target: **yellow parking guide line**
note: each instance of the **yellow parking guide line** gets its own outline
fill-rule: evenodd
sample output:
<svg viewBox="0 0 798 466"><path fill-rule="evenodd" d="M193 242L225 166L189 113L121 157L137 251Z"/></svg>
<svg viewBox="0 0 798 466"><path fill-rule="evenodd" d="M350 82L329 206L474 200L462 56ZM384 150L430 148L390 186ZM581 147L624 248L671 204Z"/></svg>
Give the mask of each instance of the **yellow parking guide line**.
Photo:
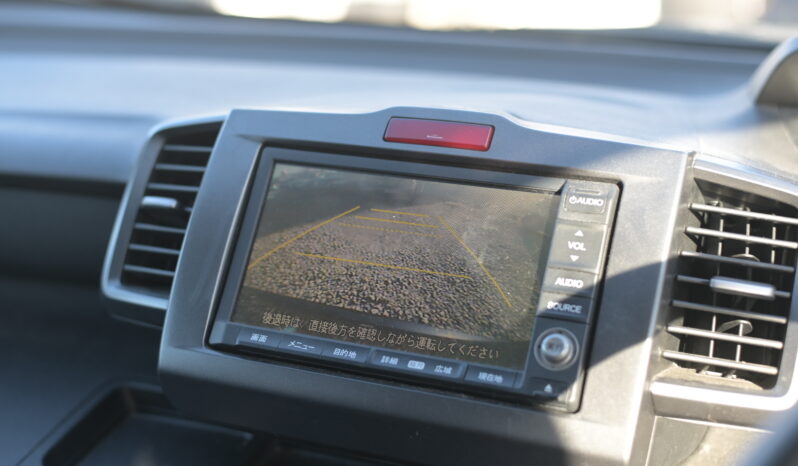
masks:
<svg viewBox="0 0 798 466"><path fill-rule="evenodd" d="M339 225L356 228L366 229L373 230L406 234L429 237L441 237L436 234L414 232L402 230L390 229L371 226L365 225L361 225L346 223L339 223Z"/></svg>
<svg viewBox="0 0 798 466"><path fill-rule="evenodd" d="M414 226L418 226L430 228L440 228L436 225L432 225L428 224L402 221L389 219L385 219L373 217L359 216L355 216L355 218L362 220L376 221L408 225Z"/></svg>
<svg viewBox="0 0 798 466"><path fill-rule="evenodd" d="M294 254L305 257L337 261L365 265L387 268L400 270L417 272L429 274L446 276L467 279L474 279L470 276L422 269L386 264L375 262L350 259L327 256L316 254L294 252Z"/></svg>
<svg viewBox="0 0 798 466"><path fill-rule="evenodd" d="M394 214L420 217L429 217L431 216L427 214L423 214L406 212L390 210L380 209L375 209L373 208L369 210L375 212Z"/></svg>
<svg viewBox="0 0 798 466"><path fill-rule="evenodd" d="M361 208L357 206L333 217L318 224L282 243L259 257L248 266L248 270L252 268L275 253L299 239L323 226L328 224Z"/></svg>
<svg viewBox="0 0 798 466"><path fill-rule="evenodd" d="M513 307L508 297L497 281L482 263L474 251L468 246L465 243L459 235L440 215L438 218L441 223L468 252L477 263L488 278L497 290L508 307Z"/></svg>

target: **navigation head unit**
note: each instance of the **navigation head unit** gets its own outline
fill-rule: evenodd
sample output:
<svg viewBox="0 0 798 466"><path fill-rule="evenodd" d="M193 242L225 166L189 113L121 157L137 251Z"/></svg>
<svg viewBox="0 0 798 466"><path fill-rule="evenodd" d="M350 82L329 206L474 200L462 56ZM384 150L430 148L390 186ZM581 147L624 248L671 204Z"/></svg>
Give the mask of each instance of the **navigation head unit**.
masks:
<svg viewBox="0 0 798 466"><path fill-rule="evenodd" d="M263 152L210 342L215 347L301 361L465 392L543 402L571 411L577 406L588 336L617 192L616 185L509 173L271 148Z"/></svg>

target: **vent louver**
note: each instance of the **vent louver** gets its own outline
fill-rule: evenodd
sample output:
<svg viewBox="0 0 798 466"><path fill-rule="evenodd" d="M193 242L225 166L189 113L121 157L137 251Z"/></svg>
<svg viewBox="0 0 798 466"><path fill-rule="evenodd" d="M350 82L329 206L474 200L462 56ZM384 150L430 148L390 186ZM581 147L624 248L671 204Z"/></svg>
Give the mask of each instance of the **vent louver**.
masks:
<svg viewBox="0 0 798 466"><path fill-rule="evenodd" d="M684 231L688 246L680 254L672 307L678 317L667 327L667 331L679 339L679 350L667 350L662 353L665 358L705 374L744 379L766 388L773 386L777 378L789 314L795 271L798 221L794 207L723 188L703 191L701 201L690 204L691 224Z"/></svg>
<svg viewBox="0 0 798 466"><path fill-rule="evenodd" d="M157 296L167 297L170 291L184 236L199 188L214 144L219 131L219 125L206 125L196 128L182 128L163 133L163 143L151 171L136 215L121 272L121 282L124 286L146 291Z"/></svg>

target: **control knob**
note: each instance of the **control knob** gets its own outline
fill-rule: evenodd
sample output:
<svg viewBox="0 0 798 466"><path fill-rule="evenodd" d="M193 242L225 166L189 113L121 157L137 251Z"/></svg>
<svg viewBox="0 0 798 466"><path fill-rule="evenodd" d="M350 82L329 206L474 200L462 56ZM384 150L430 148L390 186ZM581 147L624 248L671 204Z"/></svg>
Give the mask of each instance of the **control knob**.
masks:
<svg viewBox="0 0 798 466"><path fill-rule="evenodd" d="M571 333L563 329L551 329L539 337L535 353L539 362L546 368L552 370L561 370L569 367L574 360L578 349L576 341Z"/></svg>

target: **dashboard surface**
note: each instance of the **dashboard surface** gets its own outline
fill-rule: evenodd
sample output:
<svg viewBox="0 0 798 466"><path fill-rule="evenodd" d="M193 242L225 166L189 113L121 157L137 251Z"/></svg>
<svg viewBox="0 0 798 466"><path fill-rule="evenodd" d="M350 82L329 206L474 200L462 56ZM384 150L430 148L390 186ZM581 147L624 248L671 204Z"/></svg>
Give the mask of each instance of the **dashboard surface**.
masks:
<svg viewBox="0 0 798 466"><path fill-rule="evenodd" d="M0 11L0 214L5 220L0 233L0 367L8 383L0 386L0 440L0 464L16 464L28 458L84 403L120 381L132 380L162 386L175 405L202 418L392 460L425 463L511 461L534 456L552 463L666 463L667 449L651 441L654 430L669 438L714 419L720 444L745 429L737 449L756 441L763 415L667 404L680 398L669 391L653 402L649 389L653 375L663 368L657 354L664 317L656 315L670 289L662 277L673 273L674 243L692 178L751 175L736 188L793 202L798 178L794 109L755 105L754 73L777 44L736 38L676 37L642 31L610 33L589 32L441 33L345 24L331 25L221 18L48 4L1 3ZM287 147L349 153L371 148L418 161L426 157L478 168L526 171L539 176L584 178L616 183L622 191L581 409L573 415L403 385L280 363L241 381L263 362L211 350L206 343L222 277L202 272L226 268L257 155L268 135ZM163 332L112 319L100 291L103 262L117 215L153 136L165 128L210 121L224 124L197 202ZM491 124L500 129L487 155L433 147L393 146L382 139L386 122L396 116ZM795 390L777 394L764 411L782 411ZM269 407L271 419L250 408L256 402ZM373 432L365 446L353 439L360 432ZM228 187L238 163L238 191ZM334 429L341 419L352 419L352 426ZM252 159L216 156L243 152ZM264 386L274 398L262 402ZM295 421L300 412L313 422ZM325 385L335 397L318 392Z"/></svg>

